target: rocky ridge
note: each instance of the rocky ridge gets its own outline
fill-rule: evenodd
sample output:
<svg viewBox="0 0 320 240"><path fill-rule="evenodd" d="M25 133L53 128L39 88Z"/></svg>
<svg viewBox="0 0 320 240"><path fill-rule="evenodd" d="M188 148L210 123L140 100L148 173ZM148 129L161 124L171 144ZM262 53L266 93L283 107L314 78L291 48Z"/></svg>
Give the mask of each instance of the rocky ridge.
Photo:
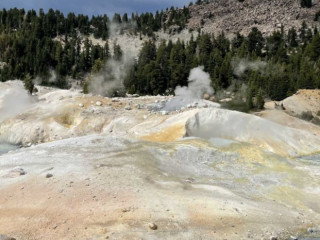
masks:
<svg viewBox="0 0 320 240"><path fill-rule="evenodd" d="M280 30L282 26L286 31L292 27L298 29L301 27L303 21L305 21L309 27L315 26L320 27L320 21L316 22L314 20L316 12L320 10L320 0L313 0L313 8L301 8L300 1L294 0L245 0L243 3L236 0L211 0L208 4L204 3L200 5L195 4L189 7L191 14L191 19L190 19L187 27L190 29L195 30L201 27L203 32L218 34L223 31L229 36L231 36L238 32L247 35L250 31L252 27L256 27L265 35L270 35L275 30ZM203 19L203 25L200 23Z"/></svg>

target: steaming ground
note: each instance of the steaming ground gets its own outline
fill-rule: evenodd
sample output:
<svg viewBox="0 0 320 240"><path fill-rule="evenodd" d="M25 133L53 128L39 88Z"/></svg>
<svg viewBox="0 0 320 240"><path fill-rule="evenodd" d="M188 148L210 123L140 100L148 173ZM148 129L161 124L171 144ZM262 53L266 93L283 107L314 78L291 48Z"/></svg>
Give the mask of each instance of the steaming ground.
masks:
<svg viewBox="0 0 320 240"><path fill-rule="evenodd" d="M0 106L1 112L0 117L0 121L15 115L28 109L32 104L34 100L28 94L21 86L21 83L17 81L13 81L13 82L2 83L0 86ZM15 86L19 85L19 87Z"/></svg>
<svg viewBox="0 0 320 240"><path fill-rule="evenodd" d="M218 105L211 102L202 100L203 94L206 93L211 95L215 92L211 86L211 82L209 74L203 71L204 67L199 67L191 70L190 75L188 79L188 86L177 86L175 90L175 95L176 97L167 102L162 106L160 110L172 112L173 111L178 111L186 107L192 108L193 107L203 107L208 106L218 107Z"/></svg>
<svg viewBox="0 0 320 240"><path fill-rule="evenodd" d="M319 162L320 140L320 127L297 118L284 111L272 109L262 112L257 116L221 109L217 103L195 100L181 107L175 107L173 111L162 110L178 98L171 97L107 98L82 94L78 91L61 90L39 87L39 94L25 108L2 120L0 124L0 134L2 141L27 147L0 156L0 233L20 239L190 239L268 239L272 236L296 235L311 227L316 233L316 226L320 225L320 189ZM0 83L1 90L12 88L23 92L23 86L18 82ZM301 98L308 104L303 92L284 103L288 103L288 109ZM189 91L195 92L191 86L183 89L186 97ZM157 230L150 230L149 223L156 223ZM311 104L317 95L313 94L309 96ZM0 101L6 98L3 94ZM17 98L16 105L21 102Z"/></svg>

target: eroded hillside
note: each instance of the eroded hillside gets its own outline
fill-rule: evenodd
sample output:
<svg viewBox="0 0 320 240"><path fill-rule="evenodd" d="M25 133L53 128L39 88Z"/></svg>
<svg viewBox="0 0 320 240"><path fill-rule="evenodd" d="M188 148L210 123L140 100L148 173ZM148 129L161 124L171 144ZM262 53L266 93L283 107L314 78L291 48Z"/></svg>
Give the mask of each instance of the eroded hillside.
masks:
<svg viewBox="0 0 320 240"><path fill-rule="evenodd" d="M320 0L313 0L313 8L301 8L300 1L294 0L272 0L268 1L254 0L246 0L242 2L235 0L227 0L223 1L215 0L211 0L208 4L204 3L200 5L196 5L190 6L191 19L189 21L188 28L196 30L201 27L204 32L213 33L217 34L223 31L228 35L232 35L238 32L247 35L250 31L252 27L256 27L265 35L269 35L276 29L283 27L286 32L291 28L299 29L304 21L306 22L308 26L320 26L320 21L314 21L316 12L320 10Z"/></svg>

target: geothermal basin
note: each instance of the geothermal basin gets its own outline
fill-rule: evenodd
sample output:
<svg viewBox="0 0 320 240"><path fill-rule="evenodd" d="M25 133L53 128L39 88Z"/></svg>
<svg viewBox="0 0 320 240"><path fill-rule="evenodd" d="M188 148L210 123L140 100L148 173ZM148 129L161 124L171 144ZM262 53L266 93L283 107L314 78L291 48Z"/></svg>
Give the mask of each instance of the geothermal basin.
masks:
<svg viewBox="0 0 320 240"><path fill-rule="evenodd" d="M154 106L162 102L164 106L175 98L171 96L112 98L83 94L75 90L61 90L39 87L39 93L27 108L0 121L0 136L2 141L23 147L0 156L0 233L17 239L221 239L285 239L302 238L309 233L306 239L318 239L320 223L320 167L319 163L320 139L320 127L297 118L284 111L268 109L258 114L246 114L219 108L217 103L187 106L171 111L154 111ZM23 89L19 82L2 83L1 87Z"/></svg>

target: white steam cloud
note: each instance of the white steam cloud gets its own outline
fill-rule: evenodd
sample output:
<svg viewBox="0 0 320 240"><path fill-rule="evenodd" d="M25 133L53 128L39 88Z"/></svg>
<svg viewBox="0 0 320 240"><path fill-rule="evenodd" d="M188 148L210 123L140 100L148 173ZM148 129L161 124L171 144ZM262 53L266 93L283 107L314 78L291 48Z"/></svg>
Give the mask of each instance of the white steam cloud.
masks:
<svg viewBox="0 0 320 240"><path fill-rule="evenodd" d="M215 92L211 86L211 82L210 75L202 70L205 69L201 66L191 70L188 80L188 86L183 87L179 86L176 87L175 92L176 97L166 104L165 110L170 111L178 110L179 109L202 99L205 93L212 95Z"/></svg>
<svg viewBox="0 0 320 240"><path fill-rule="evenodd" d="M128 69L133 65L134 61L134 57L130 53L126 52L119 61L113 59L109 59L105 65L102 71L97 74L92 76L89 83L89 91L94 94L111 97L115 90L123 90L124 88L123 84L124 80L127 75Z"/></svg>
<svg viewBox="0 0 320 240"><path fill-rule="evenodd" d="M49 77L47 81L49 82L47 83L54 84L55 84L57 80L57 75L55 71L51 69L49 72ZM43 83L43 79L39 76L38 76L34 79L33 80L34 84L37 85L41 85Z"/></svg>
<svg viewBox="0 0 320 240"><path fill-rule="evenodd" d="M263 72L267 65L266 62L261 61L257 60L258 61L252 61L245 59L234 58L233 60L232 58L232 68L233 66L234 75L238 76L239 77L241 76L246 72L244 71L251 70Z"/></svg>
<svg viewBox="0 0 320 240"><path fill-rule="evenodd" d="M136 29L137 25L135 21L130 21L126 23L124 22L120 24L112 22L110 22L108 26L109 28L109 38L112 38L117 37L122 34L123 34L124 31L132 30Z"/></svg>
<svg viewBox="0 0 320 240"><path fill-rule="evenodd" d="M124 80L127 75L129 69L133 66L136 56L131 50L126 47L126 45L130 45L130 43L123 43L125 44L120 44L122 52L122 56L120 60L116 60L112 58L108 59L103 69L98 73L90 77L89 86L89 92L100 95L105 96L111 97L115 90L124 90L124 86L123 84ZM130 22L118 24L111 21L108 26L109 28L109 42L110 50L111 54L114 54L112 46L118 43L118 37L126 32L127 33L134 30L136 27L136 22L132 21L128 21Z"/></svg>
<svg viewBox="0 0 320 240"><path fill-rule="evenodd" d="M203 93L213 94L214 91L211 85L210 75L207 73L203 71L204 67L198 67L191 70L188 80L188 86L180 87L182 86L177 86L175 91L175 95L182 98L187 99L199 99L203 98Z"/></svg>
<svg viewBox="0 0 320 240"><path fill-rule="evenodd" d="M57 80L57 76L55 71L54 70L50 70L50 76L48 80L49 83L55 83Z"/></svg>
<svg viewBox="0 0 320 240"><path fill-rule="evenodd" d="M19 85L16 81L9 85L9 83L5 83L2 85L0 85L0 122L6 119L16 115L22 112L24 112L32 105L33 101L33 99L27 92L24 88L21 82Z"/></svg>

